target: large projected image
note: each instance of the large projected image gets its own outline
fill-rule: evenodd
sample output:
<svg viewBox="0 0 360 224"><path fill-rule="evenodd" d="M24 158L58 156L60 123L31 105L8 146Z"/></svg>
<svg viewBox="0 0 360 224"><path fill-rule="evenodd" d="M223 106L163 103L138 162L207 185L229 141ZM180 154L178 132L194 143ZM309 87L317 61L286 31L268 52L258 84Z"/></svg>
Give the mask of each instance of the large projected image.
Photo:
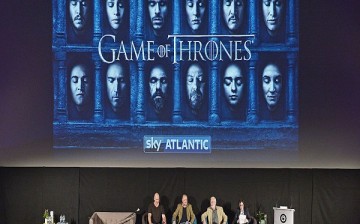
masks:
<svg viewBox="0 0 360 224"><path fill-rule="evenodd" d="M172 0L93 0L53 0L53 43L54 115L53 126L54 148L134 149L150 153L164 152L169 153L209 153L213 150L298 150L298 54L299 50L298 31L298 0Z"/></svg>

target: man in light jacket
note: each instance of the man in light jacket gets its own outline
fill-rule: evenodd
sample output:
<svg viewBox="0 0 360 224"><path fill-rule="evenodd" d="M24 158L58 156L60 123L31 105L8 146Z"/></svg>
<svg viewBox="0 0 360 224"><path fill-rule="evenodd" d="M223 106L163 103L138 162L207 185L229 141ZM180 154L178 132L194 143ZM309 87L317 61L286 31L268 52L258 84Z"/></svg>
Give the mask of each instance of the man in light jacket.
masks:
<svg viewBox="0 0 360 224"><path fill-rule="evenodd" d="M192 208L192 205L188 203L188 198L186 194L183 194L182 197L182 203L179 203L172 217L172 222L173 224L177 224L184 223L193 224L195 220L195 215Z"/></svg>
<svg viewBox="0 0 360 224"><path fill-rule="evenodd" d="M216 206L216 199L213 195L210 199L210 207L208 207L206 211L202 214L201 219L202 223L205 224L226 224L228 219L227 215L224 212L223 208L220 206Z"/></svg>

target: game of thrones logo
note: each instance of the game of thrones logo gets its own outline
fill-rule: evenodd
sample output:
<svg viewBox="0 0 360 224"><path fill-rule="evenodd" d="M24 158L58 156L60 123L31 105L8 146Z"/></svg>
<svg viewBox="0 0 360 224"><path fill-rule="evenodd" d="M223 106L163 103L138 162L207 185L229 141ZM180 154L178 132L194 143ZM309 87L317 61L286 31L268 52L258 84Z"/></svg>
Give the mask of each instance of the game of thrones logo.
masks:
<svg viewBox="0 0 360 224"><path fill-rule="evenodd" d="M247 61L251 59L251 52L249 48L252 43L252 39L255 35L168 35L168 39L172 39L172 44L161 44L156 46L154 41L143 41L139 44L135 44L132 40L129 45L131 49L127 49L124 41L116 39L115 35L107 34L102 37L99 42L98 49L99 55L102 61L109 64L119 60L123 57L127 61L139 60L139 58L144 61L155 61L155 54L160 58L168 58L173 53L173 64L183 61L221 61L225 60L234 61ZM103 49L109 41L118 44L118 48L114 48L110 47L112 57L108 58L103 54ZM210 38L218 39L220 40L211 40L203 41ZM227 39L224 42L221 38Z"/></svg>

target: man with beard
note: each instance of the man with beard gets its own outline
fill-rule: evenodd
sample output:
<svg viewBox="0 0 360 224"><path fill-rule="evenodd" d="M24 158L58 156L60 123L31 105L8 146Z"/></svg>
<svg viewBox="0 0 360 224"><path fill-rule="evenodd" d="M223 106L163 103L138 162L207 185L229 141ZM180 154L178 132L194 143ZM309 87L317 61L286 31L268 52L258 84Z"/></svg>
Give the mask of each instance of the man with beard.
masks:
<svg viewBox="0 0 360 224"><path fill-rule="evenodd" d="M188 198L186 194L183 194L182 197L182 203L178 204L176 209L172 217L172 224L185 224L183 223L189 224L193 224L195 221L195 215L193 211L192 206L189 202L188 204Z"/></svg>
<svg viewBox="0 0 360 224"><path fill-rule="evenodd" d="M203 70L199 64L193 64L189 66L186 77L186 91L189 105L192 111L192 113L197 114L201 108L203 102L205 87L205 75L203 71Z"/></svg>
<svg viewBox="0 0 360 224"><path fill-rule="evenodd" d="M243 21L245 6L243 0L223 0L223 5L222 7L223 11L223 15L224 21L230 33L234 33L238 31Z"/></svg>
<svg viewBox="0 0 360 224"><path fill-rule="evenodd" d="M148 7L150 18L151 23L155 36L160 36L162 31L165 24L166 17L168 12L168 4L167 0L148 0Z"/></svg>
<svg viewBox="0 0 360 224"><path fill-rule="evenodd" d="M164 109L166 105L168 84L168 77L165 71L165 69L162 65L158 65L154 67L153 67L150 73L149 83L149 87L152 105L153 105L155 110L156 114L161 114Z"/></svg>
<svg viewBox="0 0 360 224"><path fill-rule="evenodd" d="M80 42L86 40L88 33L88 28L90 21L90 1L88 0L69 0L69 13L72 26L72 32L68 35L70 35L70 39L75 42L80 41Z"/></svg>

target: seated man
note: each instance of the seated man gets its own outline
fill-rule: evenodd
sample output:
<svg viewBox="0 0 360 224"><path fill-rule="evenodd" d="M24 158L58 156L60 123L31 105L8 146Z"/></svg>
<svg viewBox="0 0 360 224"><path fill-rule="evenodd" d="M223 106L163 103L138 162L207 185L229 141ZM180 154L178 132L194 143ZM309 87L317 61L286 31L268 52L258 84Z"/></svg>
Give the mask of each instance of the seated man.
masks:
<svg viewBox="0 0 360 224"><path fill-rule="evenodd" d="M186 194L183 194L182 197L182 203L177 205L177 207L174 213L173 212L172 223L174 224L178 223L176 224L184 223L193 224L195 220L195 215L192 209L192 205L188 203L188 198Z"/></svg>
<svg viewBox="0 0 360 224"><path fill-rule="evenodd" d="M220 206L216 206L216 199L213 195L210 199L210 207L208 207L206 211L201 215L201 220L203 224L226 224L228 219L227 215L224 212L222 207ZM208 223L207 221L208 219Z"/></svg>
<svg viewBox="0 0 360 224"><path fill-rule="evenodd" d="M149 204L148 209L148 224L158 224L163 223L161 224L166 224L166 219L164 209L162 205L160 205L160 197L158 193L155 193L154 196L154 202Z"/></svg>

